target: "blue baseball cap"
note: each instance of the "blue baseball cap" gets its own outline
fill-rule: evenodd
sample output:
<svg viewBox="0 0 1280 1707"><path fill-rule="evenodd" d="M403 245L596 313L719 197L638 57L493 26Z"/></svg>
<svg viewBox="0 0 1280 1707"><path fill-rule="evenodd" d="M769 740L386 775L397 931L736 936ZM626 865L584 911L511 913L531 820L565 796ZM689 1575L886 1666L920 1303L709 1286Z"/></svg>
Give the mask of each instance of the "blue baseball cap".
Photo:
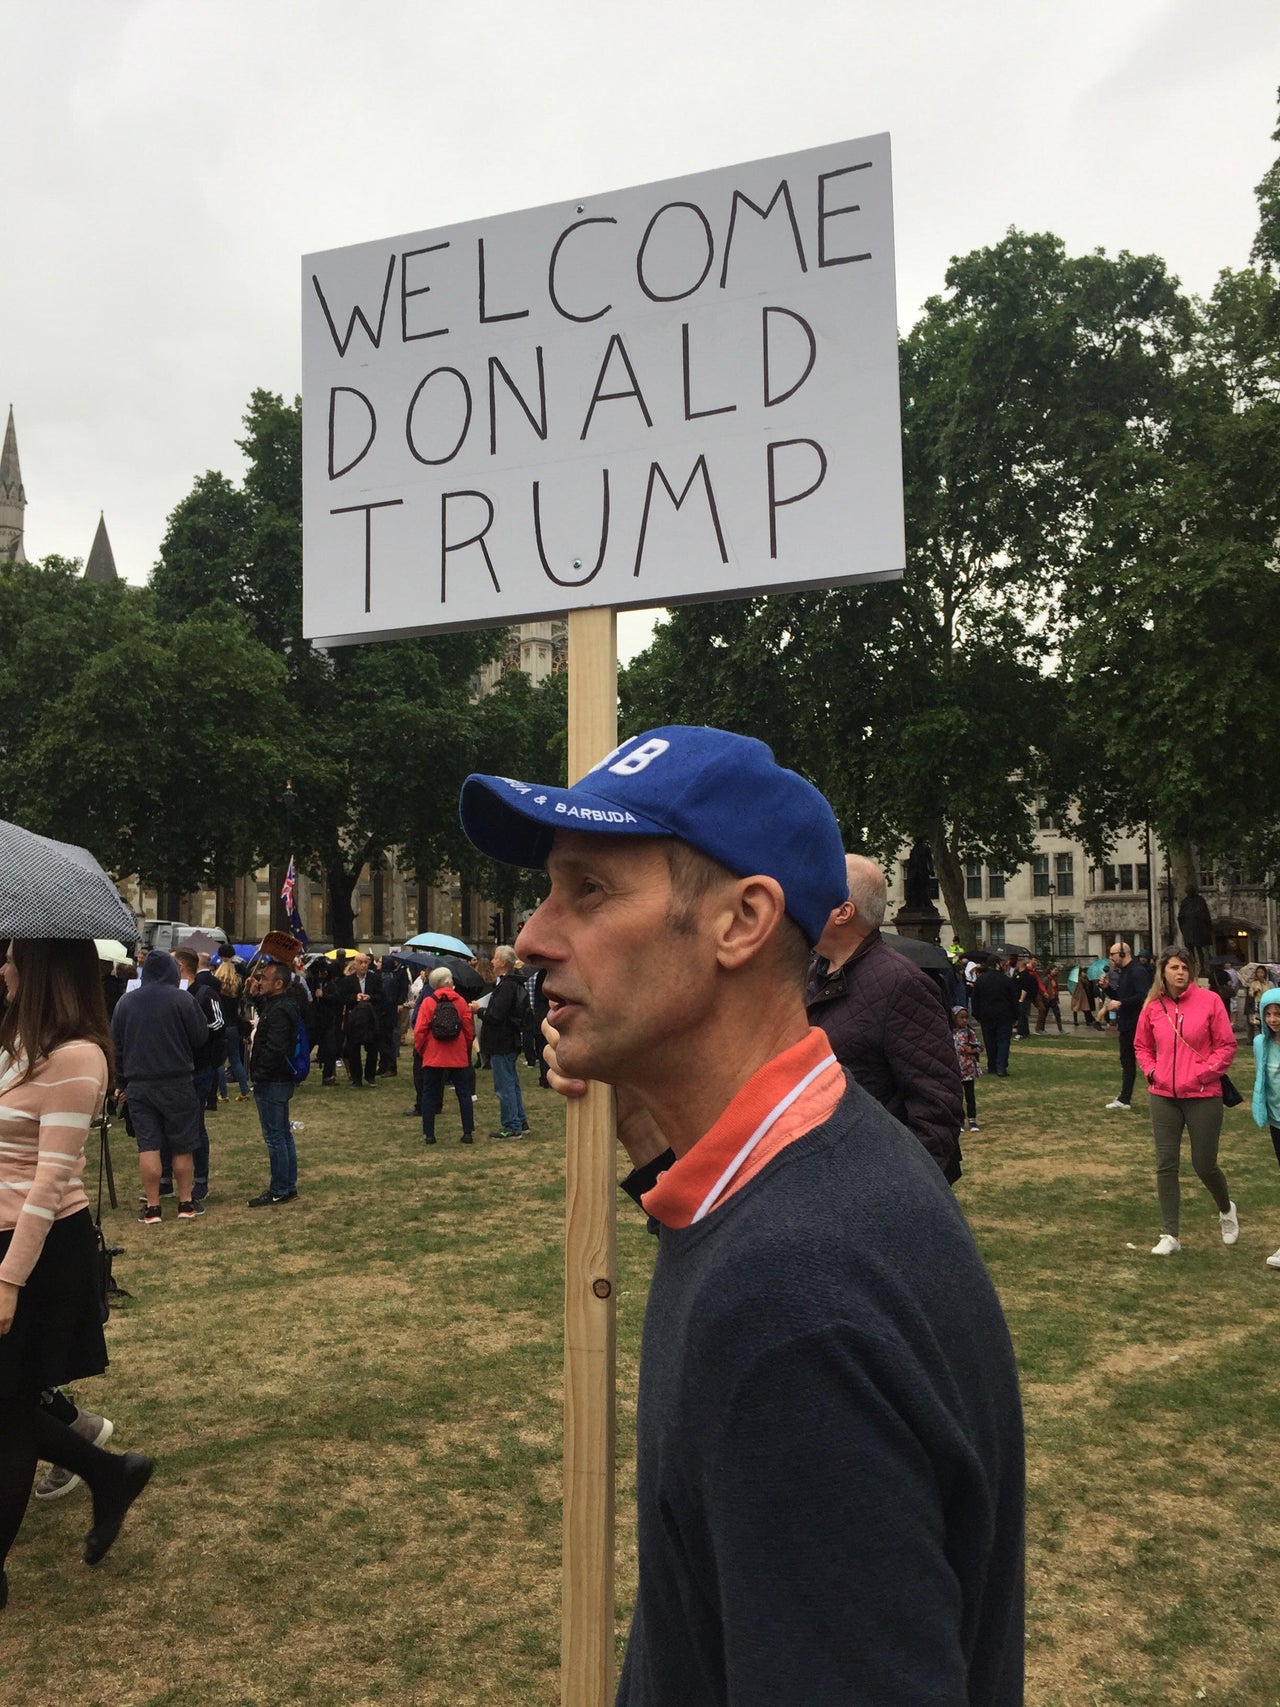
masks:
<svg viewBox="0 0 1280 1707"><path fill-rule="evenodd" d="M462 786L459 807L464 834L483 855L528 869L544 867L557 829L617 836L663 836L683 841L741 876L770 875L783 887L786 909L812 946L821 937L831 911L848 898L844 849L834 813L822 793L796 773L779 765L765 743L715 728L674 725L658 728L626 741L570 788L532 784L498 776L472 774Z"/></svg>

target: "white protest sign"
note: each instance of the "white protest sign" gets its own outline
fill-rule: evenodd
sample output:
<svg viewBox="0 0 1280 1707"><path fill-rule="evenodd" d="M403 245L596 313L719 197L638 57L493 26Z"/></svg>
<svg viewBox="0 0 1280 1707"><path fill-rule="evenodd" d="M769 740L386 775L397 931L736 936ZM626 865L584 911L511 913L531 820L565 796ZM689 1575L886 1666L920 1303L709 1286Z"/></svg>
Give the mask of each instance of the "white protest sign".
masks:
<svg viewBox="0 0 1280 1707"><path fill-rule="evenodd" d="M881 135L623 191L311 255L303 260L304 634L336 643L532 619L587 606L631 607L893 577L904 567L889 137Z"/></svg>

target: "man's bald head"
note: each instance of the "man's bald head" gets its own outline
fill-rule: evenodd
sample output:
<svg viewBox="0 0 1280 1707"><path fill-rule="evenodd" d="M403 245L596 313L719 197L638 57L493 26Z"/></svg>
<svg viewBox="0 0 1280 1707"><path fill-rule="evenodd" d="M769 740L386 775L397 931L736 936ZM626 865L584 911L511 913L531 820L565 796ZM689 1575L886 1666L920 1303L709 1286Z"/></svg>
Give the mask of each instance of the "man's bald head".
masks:
<svg viewBox="0 0 1280 1707"><path fill-rule="evenodd" d="M849 897L832 911L816 951L833 969L843 965L852 955L861 943L881 926L887 907L887 884L883 873L875 862L862 855L846 854L845 860Z"/></svg>
<svg viewBox="0 0 1280 1707"><path fill-rule="evenodd" d="M861 855L847 853L845 859L850 901L862 923L864 936L881 927L887 908L887 882L881 869L873 860Z"/></svg>

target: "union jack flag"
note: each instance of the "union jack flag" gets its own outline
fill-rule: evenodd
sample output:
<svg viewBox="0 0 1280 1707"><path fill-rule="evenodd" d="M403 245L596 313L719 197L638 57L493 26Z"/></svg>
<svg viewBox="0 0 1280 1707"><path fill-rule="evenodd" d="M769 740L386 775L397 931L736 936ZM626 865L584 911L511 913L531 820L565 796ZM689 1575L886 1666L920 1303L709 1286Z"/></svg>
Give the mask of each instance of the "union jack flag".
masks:
<svg viewBox="0 0 1280 1707"><path fill-rule="evenodd" d="M280 894L280 898L286 909L290 929L306 947L309 940L303 928L300 914L296 904L296 886L297 878L295 858L291 856Z"/></svg>

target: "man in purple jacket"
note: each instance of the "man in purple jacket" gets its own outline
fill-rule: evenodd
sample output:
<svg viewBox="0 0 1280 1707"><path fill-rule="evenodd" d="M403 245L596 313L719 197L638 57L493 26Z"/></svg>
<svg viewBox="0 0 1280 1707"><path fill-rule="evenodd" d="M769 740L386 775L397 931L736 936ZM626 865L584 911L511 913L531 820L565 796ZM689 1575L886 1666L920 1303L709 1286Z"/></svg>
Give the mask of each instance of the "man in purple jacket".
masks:
<svg viewBox="0 0 1280 1707"><path fill-rule="evenodd" d="M881 938L880 930L887 904L887 887L881 870L865 856L845 855L850 898L832 911L811 965L805 1000L810 1022L826 1031L835 1055L856 1081L917 1137L952 1184L960 1175L961 1079L944 1000L928 976Z"/></svg>

